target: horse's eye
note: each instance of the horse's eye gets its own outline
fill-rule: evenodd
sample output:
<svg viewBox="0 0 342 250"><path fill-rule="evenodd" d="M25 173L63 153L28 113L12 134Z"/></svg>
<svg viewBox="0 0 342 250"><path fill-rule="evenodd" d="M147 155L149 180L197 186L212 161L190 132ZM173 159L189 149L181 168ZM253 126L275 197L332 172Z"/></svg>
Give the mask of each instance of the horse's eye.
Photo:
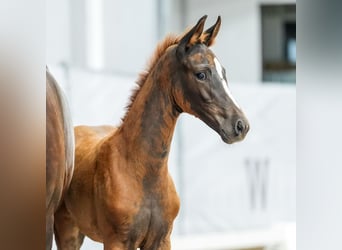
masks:
<svg viewBox="0 0 342 250"><path fill-rule="evenodd" d="M202 80L206 80L207 77L205 73L204 72L200 72L195 74L197 78L197 79Z"/></svg>

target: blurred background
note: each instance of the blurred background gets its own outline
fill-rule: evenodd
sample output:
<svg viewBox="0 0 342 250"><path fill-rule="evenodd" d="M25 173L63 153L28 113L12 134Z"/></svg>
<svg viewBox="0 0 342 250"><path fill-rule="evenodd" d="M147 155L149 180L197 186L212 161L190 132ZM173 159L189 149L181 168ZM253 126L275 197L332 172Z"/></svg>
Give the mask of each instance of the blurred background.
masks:
<svg viewBox="0 0 342 250"><path fill-rule="evenodd" d="M169 168L181 200L181 210L174 223L172 249L244 249L295 250L296 212L296 1L288 0L136 0L48 0L46 7L46 38L48 67L67 94L74 124L119 124L139 72L145 69L146 64L158 42L168 33L181 33L188 27L193 26L202 15L208 14L206 27L212 26L219 14L222 18L221 30L212 49L226 69L228 81L233 94L249 119L251 127L245 141L228 146L222 142L219 136L202 122L194 117L184 114L179 119L174 136L169 163ZM102 249L102 245L86 239L82 249Z"/></svg>

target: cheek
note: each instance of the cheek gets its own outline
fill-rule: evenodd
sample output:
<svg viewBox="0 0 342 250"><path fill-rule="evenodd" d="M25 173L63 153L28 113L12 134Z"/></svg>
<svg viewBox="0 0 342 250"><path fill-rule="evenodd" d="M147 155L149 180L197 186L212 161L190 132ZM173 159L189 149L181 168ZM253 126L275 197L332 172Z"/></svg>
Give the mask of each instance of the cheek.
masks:
<svg viewBox="0 0 342 250"><path fill-rule="evenodd" d="M188 112L189 112L190 108L190 104L186 99L184 95L184 92L182 90L176 89L174 92L174 98L177 104L183 111Z"/></svg>
<svg viewBox="0 0 342 250"><path fill-rule="evenodd" d="M203 101L207 102L211 102L213 98L212 93L212 89L210 85L206 86L201 86L199 89L200 94Z"/></svg>

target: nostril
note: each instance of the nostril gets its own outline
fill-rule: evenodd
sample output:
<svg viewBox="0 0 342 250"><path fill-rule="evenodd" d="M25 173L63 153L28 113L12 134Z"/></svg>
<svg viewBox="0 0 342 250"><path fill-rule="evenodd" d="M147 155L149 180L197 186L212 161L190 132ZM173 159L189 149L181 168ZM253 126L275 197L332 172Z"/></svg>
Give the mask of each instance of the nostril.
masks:
<svg viewBox="0 0 342 250"><path fill-rule="evenodd" d="M245 126L242 120L239 119L236 123L235 126L235 131L237 135L239 135L244 131L245 127Z"/></svg>

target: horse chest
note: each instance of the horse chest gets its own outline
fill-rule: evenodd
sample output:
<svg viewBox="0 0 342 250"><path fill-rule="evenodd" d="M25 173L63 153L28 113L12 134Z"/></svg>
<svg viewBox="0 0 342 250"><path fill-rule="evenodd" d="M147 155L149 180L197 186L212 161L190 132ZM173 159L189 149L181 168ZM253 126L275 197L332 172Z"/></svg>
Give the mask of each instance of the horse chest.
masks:
<svg viewBox="0 0 342 250"><path fill-rule="evenodd" d="M116 176L115 182L109 182L111 188L107 189L107 194L112 196L114 203L109 203L107 216L107 220L111 221L111 228L115 228L116 233L120 235L127 242L136 248L149 249L157 249L161 243L167 238L171 231L173 221L177 214L179 207L178 197L176 194L173 183L169 176L161 178L154 178L150 175L138 181L131 179L130 175L126 176L125 173L121 173ZM125 178L126 182L120 182ZM114 187L114 193L112 187Z"/></svg>
<svg viewBox="0 0 342 250"><path fill-rule="evenodd" d="M134 217L131 225L130 238L135 241L140 243L140 247L149 245L149 249L152 246L158 246L160 243L166 236L170 228L169 220L165 215L166 208L162 205L158 199L148 197L150 198L145 198L138 212Z"/></svg>

